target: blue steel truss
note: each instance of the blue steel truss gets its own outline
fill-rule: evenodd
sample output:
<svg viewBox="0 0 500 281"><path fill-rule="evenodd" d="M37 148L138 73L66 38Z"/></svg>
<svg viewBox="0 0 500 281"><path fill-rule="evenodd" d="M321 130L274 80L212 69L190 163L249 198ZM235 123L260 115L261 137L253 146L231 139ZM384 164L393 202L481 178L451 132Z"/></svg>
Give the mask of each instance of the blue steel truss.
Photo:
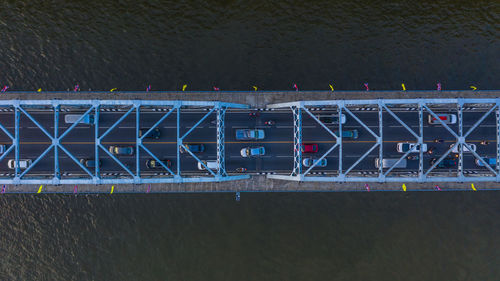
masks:
<svg viewBox="0 0 500 281"><path fill-rule="evenodd" d="M0 157L0 162L14 150L14 156L15 166L13 176L0 178L0 184L134 184L157 183L208 182L216 182L246 179L248 175L231 176L226 173L225 166L225 149L224 136L225 126L224 117L227 108L233 108L246 109L247 105L238 104L215 101L180 101L152 100L0 100L0 107L13 109L14 115L14 135L0 123L0 129L11 139L12 143ZM62 145L61 140L90 114L94 114L95 150L95 159L99 159L102 151L130 175L125 178L107 178L102 176L99 161L96 161L95 169L91 170L86 167L67 149ZM175 112L177 119L177 168L174 172L162 160L143 145L143 139L162 122ZM211 169L184 145L184 139L211 114L215 112L217 120L217 159L218 167L216 171ZM102 140L128 116L135 112L135 159L136 167L134 172L101 144ZM51 143L26 170L21 171L19 167L20 155L20 136L21 132L20 119L22 113L29 119L50 139ZM209 172L210 176L183 176L180 165L180 150L181 146ZM140 158L141 149L158 162L171 175L167 177L141 177ZM139 136L140 123L140 112L143 107L153 108L157 107L170 108L146 133ZM209 111L193 126L184 135L180 135L180 113L183 108L205 108ZM59 122L61 106L76 106L88 109L64 133L60 134ZM100 113L102 107L114 107L129 108L126 112L103 133L99 135ZM80 167L88 176L84 177L61 177L59 161L60 157L61 150ZM54 149L54 169L51 177L32 175L27 176L28 172ZM37 120L28 112L33 109L53 112L54 122L54 130L52 134Z"/></svg>
<svg viewBox="0 0 500 281"><path fill-rule="evenodd" d="M500 182L500 165L493 167L472 149L466 139L488 116L494 112L496 117L497 163L500 163L500 99L480 99L459 98L455 99L399 99L357 100L339 100L299 101L267 105L268 108L290 108L294 117L294 163L292 173L288 175L284 174L275 174L267 175L268 178L275 179L298 181L339 182L469 182ZM424 170L423 150L420 150L419 157L418 173L414 176L393 173L393 169L408 156L411 151L404 153L391 167L384 171L382 165L379 166L376 176L358 176L349 174L354 168L374 150L378 147L378 157L382 162L383 156L383 111L387 112L415 138L415 143L422 145L424 141L424 125L423 114L424 110L438 120L439 124L445 128L457 141L428 169ZM337 147L339 161L337 174L320 176L309 174L318 161L306 170L302 172L302 156L299 149L302 144L302 112L306 113L330 134L336 140L334 145L318 159L323 159ZM337 135L320 121L309 109L315 107L330 107L337 110L339 121L344 111L350 118L355 120L377 140L374 145L352 165L346 169L342 164L342 122L339 122ZM464 147L468 148L472 155L485 166L489 173L471 176L464 176L463 159ZM463 118L463 108L465 104L474 104L488 108L487 112L479 119L464 133ZM458 145L458 167L456 175L431 174L439 163L449 155ZM348 107L369 107L378 111L378 130L374 131L354 114ZM458 132L454 131L438 117L431 107L438 106L456 107L457 113ZM394 108L408 108L409 105L417 108L418 112L419 129L415 131L393 112Z"/></svg>

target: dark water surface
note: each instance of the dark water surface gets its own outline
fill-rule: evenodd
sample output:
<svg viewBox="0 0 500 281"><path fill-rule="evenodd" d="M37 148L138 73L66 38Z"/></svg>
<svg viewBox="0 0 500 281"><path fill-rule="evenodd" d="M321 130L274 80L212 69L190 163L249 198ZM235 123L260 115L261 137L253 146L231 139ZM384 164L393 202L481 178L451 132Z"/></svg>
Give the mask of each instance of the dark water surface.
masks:
<svg viewBox="0 0 500 281"><path fill-rule="evenodd" d="M190 90L209 90L215 85L225 90L248 90L255 84L261 89L291 89L293 82L303 89L327 89L332 82L336 89L353 90L363 89L363 82L369 82L372 89L399 89L403 81L409 89L433 89L439 80L445 89L468 89L471 84L483 89L500 89L500 1L473 1L107 1L0 1L0 86L8 85L17 90L64 90L78 83L82 89L108 90L116 87L123 90L142 90L149 84L156 90L175 90L187 83ZM0 280L381 280L500 280L500 192L422 192L415 193L242 194L242 202L236 203L232 194L73 196L51 195L8 195L0 197Z"/></svg>

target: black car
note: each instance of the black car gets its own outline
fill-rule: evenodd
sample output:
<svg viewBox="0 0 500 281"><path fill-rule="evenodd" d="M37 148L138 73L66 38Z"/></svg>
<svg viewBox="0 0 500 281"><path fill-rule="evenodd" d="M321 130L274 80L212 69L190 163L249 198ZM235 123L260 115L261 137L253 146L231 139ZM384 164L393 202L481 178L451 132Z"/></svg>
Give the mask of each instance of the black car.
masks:
<svg viewBox="0 0 500 281"><path fill-rule="evenodd" d="M87 168L95 168L97 163L94 159L80 159L80 163L83 165ZM99 160L99 166L102 166L102 162L103 161Z"/></svg>
<svg viewBox="0 0 500 281"><path fill-rule="evenodd" d="M185 144L186 147L193 153L201 153L205 151L205 147L204 144ZM187 151L183 148L185 147L180 146L180 151L181 153L185 153Z"/></svg>
<svg viewBox="0 0 500 281"><path fill-rule="evenodd" d="M159 128L154 128L149 134L144 137L144 138L155 139L159 139L161 135L161 132ZM141 137L151 128L141 128L139 131L139 137Z"/></svg>
<svg viewBox="0 0 500 281"><path fill-rule="evenodd" d="M456 159L452 158L446 158L441 161L441 162L436 165L437 168L451 168L456 167L457 163ZM436 158L433 158L430 164L433 165L437 160Z"/></svg>
<svg viewBox="0 0 500 281"><path fill-rule="evenodd" d="M164 168L160 163L153 159L148 159L146 162L146 167L150 169L164 169ZM171 162L172 161L165 159L161 161L169 168L171 167Z"/></svg>

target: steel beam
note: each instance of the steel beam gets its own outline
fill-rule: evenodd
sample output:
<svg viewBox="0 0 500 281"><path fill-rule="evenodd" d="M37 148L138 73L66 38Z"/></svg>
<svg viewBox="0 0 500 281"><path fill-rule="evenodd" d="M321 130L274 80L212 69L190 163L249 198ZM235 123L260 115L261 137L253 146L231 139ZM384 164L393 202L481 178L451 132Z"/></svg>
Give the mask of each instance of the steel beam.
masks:
<svg viewBox="0 0 500 281"><path fill-rule="evenodd" d="M294 128L293 134L294 140L294 164L291 176L302 174L302 112L300 107L291 107L292 112L293 116Z"/></svg>
<svg viewBox="0 0 500 281"><path fill-rule="evenodd" d="M497 178L497 182L500 181L500 105L499 107L500 101L498 101L496 105L497 105L496 114L496 166Z"/></svg>
<svg viewBox="0 0 500 281"><path fill-rule="evenodd" d="M458 128L459 141L458 150L459 154L458 173L459 177L463 177L464 176L463 169L463 143L465 138L463 134L463 104L458 102L457 106L457 110Z"/></svg>
<svg viewBox="0 0 500 281"><path fill-rule="evenodd" d="M54 176L56 179L60 179L59 155L58 147L60 143L59 136L59 111L60 107L61 106L57 105L53 107L54 113L54 143L53 141L54 147Z"/></svg>
<svg viewBox="0 0 500 281"><path fill-rule="evenodd" d="M383 141L383 109L385 105L386 104L383 104L381 100L379 100L378 109L378 125L380 141ZM379 143L379 158L380 164L378 170L378 176L379 180L383 181L383 167L382 163L383 157L383 143Z"/></svg>
<svg viewBox="0 0 500 281"><path fill-rule="evenodd" d="M219 169L217 174L220 176L227 176L226 168L225 163L225 117L226 107L221 107L217 109L216 125L217 143L217 161Z"/></svg>

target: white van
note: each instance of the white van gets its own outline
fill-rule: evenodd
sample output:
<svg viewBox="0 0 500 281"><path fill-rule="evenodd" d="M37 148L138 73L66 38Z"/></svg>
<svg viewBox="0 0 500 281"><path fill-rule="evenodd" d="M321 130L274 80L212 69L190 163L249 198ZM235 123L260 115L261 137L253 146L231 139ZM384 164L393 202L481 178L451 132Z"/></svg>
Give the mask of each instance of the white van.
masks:
<svg viewBox="0 0 500 281"><path fill-rule="evenodd" d="M468 144L474 152L476 151L477 147L475 144L470 144L470 143ZM458 146L460 145L458 145L453 148L452 153L458 153ZM461 146L463 147L463 152L470 152L470 151L465 145ZM454 144L451 144L450 147L451 148Z"/></svg>
<svg viewBox="0 0 500 281"><path fill-rule="evenodd" d="M386 158L382 160L382 168L389 168L396 163L399 159L397 158ZM393 168L407 168L407 159L403 159ZM378 168L380 167L380 160L379 158L375 158L375 167Z"/></svg>
<svg viewBox="0 0 500 281"><path fill-rule="evenodd" d="M69 115L65 115L65 123L70 124L72 124L78 121L78 119L83 115L73 114L67 114ZM85 124L95 124L95 119L93 114L87 114L80 122L80 123Z"/></svg>
<svg viewBox="0 0 500 281"><path fill-rule="evenodd" d="M218 166L217 161L202 161L210 170L214 171L218 171ZM199 170L206 170L204 166L200 163L202 162L198 162L197 166Z"/></svg>

